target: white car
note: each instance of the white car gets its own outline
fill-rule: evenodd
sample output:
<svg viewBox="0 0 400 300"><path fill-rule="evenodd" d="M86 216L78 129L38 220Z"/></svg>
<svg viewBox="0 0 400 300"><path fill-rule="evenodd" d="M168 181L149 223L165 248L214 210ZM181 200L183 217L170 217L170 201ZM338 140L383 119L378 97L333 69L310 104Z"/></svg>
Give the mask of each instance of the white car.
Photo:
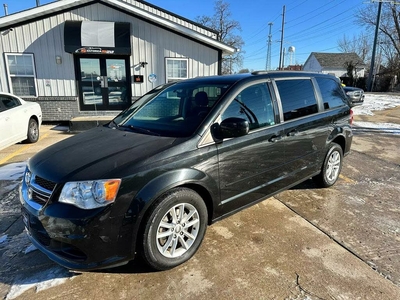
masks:
<svg viewBox="0 0 400 300"><path fill-rule="evenodd" d="M7 93L0 93L0 150L14 144L25 140L30 143L34 143L38 141L39 137L39 131L42 120L42 112L39 104L34 102L28 102L14 95Z"/></svg>

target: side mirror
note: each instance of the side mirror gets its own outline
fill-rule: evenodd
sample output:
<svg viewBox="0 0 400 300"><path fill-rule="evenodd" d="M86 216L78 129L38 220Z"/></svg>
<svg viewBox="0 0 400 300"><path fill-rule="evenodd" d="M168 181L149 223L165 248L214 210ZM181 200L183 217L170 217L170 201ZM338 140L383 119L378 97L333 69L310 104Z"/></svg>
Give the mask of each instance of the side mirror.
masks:
<svg viewBox="0 0 400 300"><path fill-rule="evenodd" d="M224 120L220 124L216 123L211 126L211 132L213 137L216 142L221 142L223 139L243 136L248 134L249 130L249 125L248 121L241 118L232 117Z"/></svg>

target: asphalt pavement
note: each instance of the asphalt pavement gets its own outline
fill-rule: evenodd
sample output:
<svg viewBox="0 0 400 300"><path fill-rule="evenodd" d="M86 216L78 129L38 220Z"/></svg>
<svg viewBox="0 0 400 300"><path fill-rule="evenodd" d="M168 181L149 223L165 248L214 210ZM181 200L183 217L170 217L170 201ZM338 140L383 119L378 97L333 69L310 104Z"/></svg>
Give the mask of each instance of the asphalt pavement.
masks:
<svg viewBox="0 0 400 300"><path fill-rule="evenodd" d="M32 248L23 231L23 225L19 213L17 186L27 160L41 149L57 141L72 136L65 129L51 125L43 125L41 132L41 138L37 144L16 144L0 152L0 298L9 299L236 299L400 299L400 202L399 198L400 164L400 136L385 133L356 130L351 154L345 158L342 174L336 185L328 189L318 189L309 181L261 202L209 227L204 241L197 254L189 262L172 270L161 272L152 272L139 259L126 266L94 272L72 273L56 265L40 252ZM368 116L355 117L363 121L400 123L400 107Z"/></svg>

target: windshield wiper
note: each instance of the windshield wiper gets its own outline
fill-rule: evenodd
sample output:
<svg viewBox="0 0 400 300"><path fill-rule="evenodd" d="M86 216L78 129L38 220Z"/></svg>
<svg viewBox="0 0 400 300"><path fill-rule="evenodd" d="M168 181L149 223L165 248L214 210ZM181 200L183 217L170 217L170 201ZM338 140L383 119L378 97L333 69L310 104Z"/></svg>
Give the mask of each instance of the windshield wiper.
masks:
<svg viewBox="0 0 400 300"><path fill-rule="evenodd" d="M148 129L143 128L134 126L132 125L117 125L118 128L128 129L134 132L137 132L147 134L153 135L160 136L160 134L155 132Z"/></svg>
<svg viewBox="0 0 400 300"><path fill-rule="evenodd" d="M110 126L111 128L115 129L119 127L119 126L113 119L109 124L109 128ZM111 123L112 125L112 127L110 125Z"/></svg>

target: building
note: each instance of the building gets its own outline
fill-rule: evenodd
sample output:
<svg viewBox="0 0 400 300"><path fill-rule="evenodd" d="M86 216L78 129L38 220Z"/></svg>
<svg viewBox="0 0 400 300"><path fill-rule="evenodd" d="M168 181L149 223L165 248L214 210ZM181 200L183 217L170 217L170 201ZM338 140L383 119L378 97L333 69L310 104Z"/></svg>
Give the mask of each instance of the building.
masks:
<svg viewBox="0 0 400 300"><path fill-rule="evenodd" d="M220 74L222 56L236 52L234 48L216 40L216 33L208 28L143 1L129 0L61 0L0 18L0 91L9 92L20 96L26 100L38 102L43 109L43 121L57 121L70 120L75 117L98 115L114 115L130 105L132 101L158 85L172 81L195 77Z"/></svg>
<svg viewBox="0 0 400 300"><path fill-rule="evenodd" d="M365 70L366 66L359 56L355 53L322 53L312 52L306 61L303 67L303 71L309 71L323 73L327 74L331 74L345 81L348 76L347 66L350 62L354 67L354 78L360 78L365 77Z"/></svg>
<svg viewBox="0 0 400 300"><path fill-rule="evenodd" d="M298 64L294 65L289 65L282 70L293 71L299 71L303 70L303 66Z"/></svg>

